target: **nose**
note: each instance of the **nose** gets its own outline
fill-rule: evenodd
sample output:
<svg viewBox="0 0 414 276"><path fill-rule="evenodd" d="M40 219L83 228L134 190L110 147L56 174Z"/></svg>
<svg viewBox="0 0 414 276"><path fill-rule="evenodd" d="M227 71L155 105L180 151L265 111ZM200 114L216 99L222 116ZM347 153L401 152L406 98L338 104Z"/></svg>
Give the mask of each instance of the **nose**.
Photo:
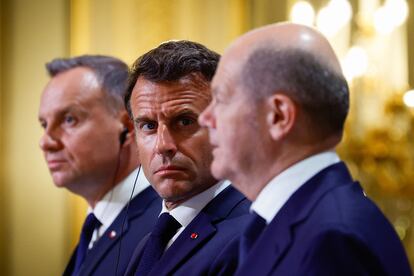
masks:
<svg viewBox="0 0 414 276"><path fill-rule="evenodd" d="M54 137L47 131L45 131L45 132L41 138L40 137L39 145L42 150L42 151L46 152L51 151L56 151L60 149L61 148L61 144L58 139Z"/></svg>
<svg viewBox="0 0 414 276"><path fill-rule="evenodd" d="M198 121L201 126L209 128L215 128L215 119L212 110L212 103L210 103L206 108L199 116Z"/></svg>
<svg viewBox="0 0 414 276"><path fill-rule="evenodd" d="M158 128L157 133L156 152L161 155L167 157L172 157L176 154L177 150L177 146L173 136L170 131L166 125L159 125Z"/></svg>

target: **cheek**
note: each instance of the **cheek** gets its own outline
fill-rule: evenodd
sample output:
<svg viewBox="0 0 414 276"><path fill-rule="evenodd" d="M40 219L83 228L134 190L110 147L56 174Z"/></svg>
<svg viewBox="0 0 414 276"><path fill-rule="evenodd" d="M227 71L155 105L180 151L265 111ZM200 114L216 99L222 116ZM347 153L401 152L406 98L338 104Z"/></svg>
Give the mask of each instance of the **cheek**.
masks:
<svg viewBox="0 0 414 276"><path fill-rule="evenodd" d="M229 123L223 124L219 131L217 131L216 135L219 142L220 143L228 149L230 150L234 147L239 144L238 141L240 137L239 133L241 129L247 127L242 123L244 122L239 123L233 122L234 123Z"/></svg>
<svg viewBox="0 0 414 276"><path fill-rule="evenodd" d="M226 124L221 126L220 132L217 133L217 137L219 146L218 149L218 153L214 156L224 162L223 166L232 166L230 163L240 161L246 157L244 152L249 152L251 154L257 140L250 139L249 134L251 127L249 123L244 120L241 120L241 118L232 118L228 117L226 120Z"/></svg>
<svg viewBox="0 0 414 276"><path fill-rule="evenodd" d="M90 140L84 139L84 135L80 135L76 133L70 133L64 135L61 140L67 154L74 159L83 159L85 155L86 156L94 154L93 153L93 149L90 144Z"/></svg>
<svg viewBox="0 0 414 276"><path fill-rule="evenodd" d="M218 139L222 140L224 139L228 139L230 135L234 132L233 127L237 124L240 128L242 125L238 125L240 123L236 121L235 120L232 115L231 112L235 112L231 110L219 110L216 117L216 130L215 135Z"/></svg>
<svg viewBox="0 0 414 276"><path fill-rule="evenodd" d="M138 154L141 164L146 167L148 166L150 162L153 155L155 144L155 140L153 137L149 136L146 137L138 136L137 135L136 139Z"/></svg>
<svg viewBox="0 0 414 276"><path fill-rule="evenodd" d="M81 131L67 135L67 138L63 140L67 151L69 155L83 163L94 162L107 162L114 158L114 155L119 153L120 147L118 141L115 136L113 132L105 132L99 133L91 131Z"/></svg>

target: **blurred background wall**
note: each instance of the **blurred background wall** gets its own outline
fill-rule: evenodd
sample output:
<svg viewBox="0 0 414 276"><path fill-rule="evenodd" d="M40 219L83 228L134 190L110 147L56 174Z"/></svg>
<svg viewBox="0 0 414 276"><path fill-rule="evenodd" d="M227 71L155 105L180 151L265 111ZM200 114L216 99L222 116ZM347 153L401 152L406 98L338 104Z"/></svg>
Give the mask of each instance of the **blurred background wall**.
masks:
<svg viewBox="0 0 414 276"><path fill-rule="evenodd" d="M35 0L0 0L0 253L0 275L60 275L78 238L80 226L84 219L85 203L80 199L54 187L37 143L42 133L37 117L40 95L48 80L44 67L44 63L56 57L65 57L87 53L117 56L130 64L140 55L164 41L171 39L187 39L200 42L221 53L234 38L251 29L262 25L289 19L294 21L316 26L329 37L342 61L352 91L351 98L352 106L344 140L339 149L341 155L351 166L353 175L361 181L369 196L375 200L394 225L414 263L414 132L413 93L409 91L414 87L414 0L314 0L306 2L293 0Z"/></svg>

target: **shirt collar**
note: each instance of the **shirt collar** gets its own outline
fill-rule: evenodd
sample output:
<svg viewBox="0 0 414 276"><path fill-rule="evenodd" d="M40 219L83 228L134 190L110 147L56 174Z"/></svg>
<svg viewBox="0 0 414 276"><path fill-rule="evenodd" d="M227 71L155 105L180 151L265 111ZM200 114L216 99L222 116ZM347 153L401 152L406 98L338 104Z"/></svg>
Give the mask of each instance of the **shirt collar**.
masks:
<svg viewBox="0 0 414 276"><path fill-rule="evenodd" d="M331 165L340 161L338 155L333 151L327 151L309 157L303 160L302 160L288 168L272 179L262 190L251 206L251 211L255 212L266 220L267 224L269 224L294 192L300 188L307 181L323 169Z"/></svg>
<svg viewBox="0 0 414 276"><path fill-rule="evenodd" d="M194 196L173 209L169 211L165 206L165 201L162 202L162 210L160 214L167 212L172 216L184 227L188 226L190 223L209 202L223 190L230 185L230 181L225 180L219 182L206 190Z"/></svg>
<svg viewBox="0 0 414 276"><path fill-rule="evenodd" d="M135 180L137 173L139 173L138 177L132 198L141 192L150 185L144 174L142 170L139 167L132 172L123 180L112 189L106 193L104 197L96 204L93 210L90 206L88 209L88 213L93 212L96 217L102 224L100 231L103 232L112 224L115 219L119 214L130 199Z"/></svg>

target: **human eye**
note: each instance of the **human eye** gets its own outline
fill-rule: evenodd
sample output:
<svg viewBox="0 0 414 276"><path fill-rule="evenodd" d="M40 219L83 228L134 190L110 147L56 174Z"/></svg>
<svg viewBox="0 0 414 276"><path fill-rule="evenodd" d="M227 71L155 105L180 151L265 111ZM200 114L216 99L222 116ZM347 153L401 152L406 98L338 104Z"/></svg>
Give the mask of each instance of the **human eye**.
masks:
<svg viewBox="0 0 414 276"><path fill-rule="evenodd" d="M178 131L192 132L197 130L198 125L197 120L197 115L195 114L191 114L189 115L183 115L179 116L174 120L173 127L175 129Z"/></svg>
<svg viewBox="0 0 414 276"><path fill-rule="evenodd" d="M44 120L39 120L40 126L44 129L46 129L47 125L47 122Z"/></svg>
<svg viewBox="0 0 414 276"><path fill-rule="evenodd" d="M188 126L193 124L197 121L195 119L188 117L181 117L183 118L179 118L177 121L180 126L185 126L183 127Z"/></svg>
<svg viewBox="0 0 414 276"><path fill-rule="evenodd" d="M136 128L137 126L138 131L149 132L150 132L154 131L157 127L157 123L152 121L141 121L136 123Z"/></svg>
<svg viewBox="0 0 414 276"><path fill-rule="evenodd" d="M214 106L220 103L221 102L219 98L216 96L214 96L212 100L211 105Z"/></svg>
<svg viewBox="0 0 414 276"><path fill-rule="evenodd" d="M142 129L146 131L150 131L156 129L156 124L153 122L146 122L148 123L143 123L141 127Z"/></svg>
<svg viewBox="0 0 414 276"><path fill-rule="evenodd" d="M68 126L74 126L77 122L76 117L70 114L65 114L63 118L63 123Z"/></svg>
<svg viewBox="0 0 414 276"><path fill-rule="evenodd" d="M221 93L217 93L217 94L213 96L212 101L212 106L218 106L225 105L227 104L227 100L223 94Z"/></svg>

